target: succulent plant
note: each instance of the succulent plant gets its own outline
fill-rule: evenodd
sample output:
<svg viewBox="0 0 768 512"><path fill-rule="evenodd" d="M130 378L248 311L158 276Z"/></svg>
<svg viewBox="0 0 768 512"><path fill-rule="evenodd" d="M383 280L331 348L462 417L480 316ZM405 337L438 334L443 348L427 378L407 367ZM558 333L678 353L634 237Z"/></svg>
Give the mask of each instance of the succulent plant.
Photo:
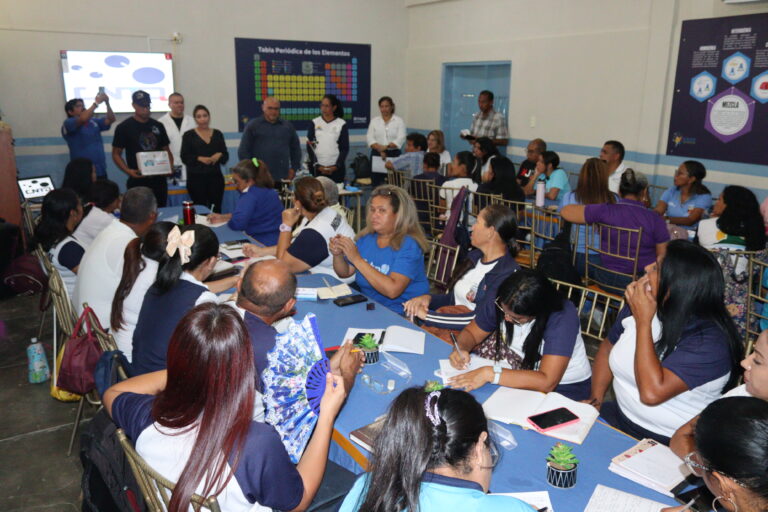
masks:
<svg viewBox="0 0 768 512"><path fill-rule="evenodd" d="M569 470L574 468L579 462L579 461L572 452L572 447L558 441L551 449L546 459L548 463L557 469L564 470Z"/></svg>
<svg viewBox="0 0 768 512"><path fill-rule="evenodd" d="M374 335L370 333L366 333L357 341L356 345L362 349L369 350L373 350L378 348L378 344Z"/></svg>
<svg viewBox="0 0 768 512"><path fill-rule="evenodd" d="M443 384L438 381L434 380L430 380L425 382L424 391L428 393L435 391L438 391L444 389L444 388Z"/></svg>

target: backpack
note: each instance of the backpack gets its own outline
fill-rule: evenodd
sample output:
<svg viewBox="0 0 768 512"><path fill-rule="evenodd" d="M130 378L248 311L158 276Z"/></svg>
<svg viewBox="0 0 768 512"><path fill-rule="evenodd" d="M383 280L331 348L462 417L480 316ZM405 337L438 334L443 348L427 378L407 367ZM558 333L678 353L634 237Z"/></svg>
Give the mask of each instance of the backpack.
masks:
<svg viewBox="0 0 768 512"><path fill-rule="evenodd" d="M371 178L372 174L372 170L371 163L369 157L362 153L358 153L350 165L354 172L355 180Z"/></svg>
<svg viewBox="0 0 768 512"><path fill-rule="evenodd" d="M0 289L0 296L29 295L45 291L47 287L48 279L35 256L31 254L20 254L19 246L20 230L18 226L0 220Z"/></svg>
<svg viewBox="0 0 768 512"><path fill-rule="evenodd" d="M83 469L81 487L83 495L82 510L88 512L112 511L127 512L145 512L147 508L139 487L125 454L116 435L117 427L102 407L85 427L80 437L80 458Z"/></svg>
<svg viewBox="0 0 768 512"><path fill-rule="evenodd" d="M94 378L95 386L99 396L103 396L104 392L111 386L120 381L118 370L121 366L126 374L127 378L133 377L130 365L122 351L117 350L104 352L98 360L95 367L94 374Z"/></svg>

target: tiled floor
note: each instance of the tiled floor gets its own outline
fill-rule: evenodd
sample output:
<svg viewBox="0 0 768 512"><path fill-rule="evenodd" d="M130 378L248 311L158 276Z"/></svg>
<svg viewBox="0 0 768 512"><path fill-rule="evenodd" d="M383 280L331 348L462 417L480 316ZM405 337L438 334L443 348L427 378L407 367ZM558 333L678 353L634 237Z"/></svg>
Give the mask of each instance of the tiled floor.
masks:
<svg viewBox="0 0 768 512"><path fill-rule="evenodd" d="M7 339L0 339L0 474L0 510L4 512L31 511L80 511L80 488L81 466L79 461L77 440L71 457L65 455L75 415L77 403L60 403L49 396L49 383L31 385L27 379L26 347L31 337L36 336L39 324L38 297L21 297L0 301L0 320L5 323ZM47 314L42 338L51 357L52 328L51 315Z"/></svg>

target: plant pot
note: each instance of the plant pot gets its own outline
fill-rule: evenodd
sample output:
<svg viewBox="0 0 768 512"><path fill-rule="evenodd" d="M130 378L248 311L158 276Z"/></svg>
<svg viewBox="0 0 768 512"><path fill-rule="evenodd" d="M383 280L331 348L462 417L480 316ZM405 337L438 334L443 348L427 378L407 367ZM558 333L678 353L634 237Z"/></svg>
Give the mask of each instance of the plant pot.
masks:
<svg viewBox="0 0 768 512"><path fill-rule="evenodd" d="M577 467L579 466L574 466L573 468L565 470L559 469L554 467L548 463L547 466L547 480L550 485L559 488L570 488L576 485Z"/></svg>
<svg viewBox="0 0 768 512"><path fill-rule="evenodd" d="M371 349L366 349L362 348L360 349L363 353L365 358L365 364L374 364L378 362L380 354L379 352L379 348Z"/></svg>

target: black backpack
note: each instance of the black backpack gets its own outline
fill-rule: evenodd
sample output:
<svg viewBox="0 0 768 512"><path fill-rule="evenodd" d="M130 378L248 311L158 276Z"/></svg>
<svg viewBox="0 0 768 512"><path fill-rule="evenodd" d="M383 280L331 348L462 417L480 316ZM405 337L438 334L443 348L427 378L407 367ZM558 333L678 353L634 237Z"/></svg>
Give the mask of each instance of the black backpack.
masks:
<svg viewBox="0 0 768 512"><path fill-rule="evenodd" d="M80 457L83 468L81 484L83 494L82 511L87 512L115 511L122 512L146 512L147 508L139 487L116 434L117 428L103 407L86 426L80 438Z"/></svg>
<svg viewBox="0 0 768 512"><path fill-rule="evenodd" d="M357 154L353 161L350 165L354 172L355 180L360 179L371 178L372 172L371 163L369 159L365 154L361 153L357 153Z"/></svg>

